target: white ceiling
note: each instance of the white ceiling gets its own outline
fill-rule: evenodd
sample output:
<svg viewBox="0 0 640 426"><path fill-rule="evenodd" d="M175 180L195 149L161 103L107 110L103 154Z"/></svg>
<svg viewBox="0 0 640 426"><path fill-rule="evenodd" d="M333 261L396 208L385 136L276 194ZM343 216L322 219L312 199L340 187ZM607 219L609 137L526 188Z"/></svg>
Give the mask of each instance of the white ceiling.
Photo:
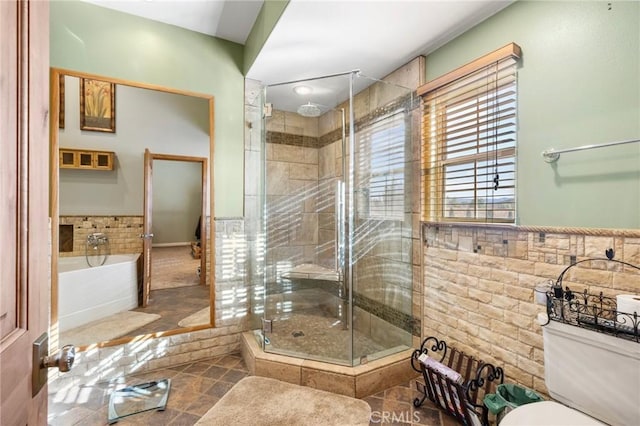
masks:
<svg viewBox="0 0 640 426"><path fill-rule="evenodd" d="M426 55L510 4L515 0L346 0L339 1L322 0L291 0L246 76L268 85L349 71L358 69L366 76L380 79L419 55ZM261 0L88 0L95 4L178 26L244 44L263 3ZM294 98L290 86L268 90L268 101L278 100L278 109L294 110L302 103L300 97ZM319 82L306 83L317 94L330 90ZM313 98L313 102L330 105L336 94L327 97Z"/></svg>
<svg viewBox="0 0 640 426"><path fill-rule="evenodd" d="M243 45L251 29L263 4L263 0L83 0L97 5L130 14L188 29L238 43Z"/></svg>
<svg viewBox="0 0 640 426"><path fill-rule="evenodd" d="M510 4L513 1L459 0L353 0L339 1L291 0L248 73L247 77L268 85L289 81L357 70L367 77L381 79L419 55L426 55ZM304 84L313 88L313 96L301 97L292 94L292 86L268 88L267 99L278 109L292 111L307 101L331 107L348 98L348 80L327 79ZM356 93L370 84L371 80L358 79L355 89ZM342 87L340 95L336 91L338 86Z"/></svg>

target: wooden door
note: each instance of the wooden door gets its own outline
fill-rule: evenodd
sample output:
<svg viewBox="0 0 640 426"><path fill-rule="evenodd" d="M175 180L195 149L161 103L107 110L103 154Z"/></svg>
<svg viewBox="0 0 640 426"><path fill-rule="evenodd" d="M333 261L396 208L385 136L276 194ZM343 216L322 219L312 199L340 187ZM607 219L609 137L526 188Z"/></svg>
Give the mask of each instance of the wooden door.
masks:
<svg viewBox="0 0 640 426"><path fill-rule="evenodd" d="M152 200L151 196L152 176L152 167L153 157L149 150L145 148L144 159L144 209L143 234L140 236L143 240L143 295L142 299L144 308L148 305L152 277L151 272L152 260L151 256L152 240L153 235L152 230Z"/></svg>
<svg viewBox="0 0 640 426"><path fill-rule="evenodd" d="M48 286L49 244L50 236L48 207L49 133L49 75L49 9L47 1L16 1L0 1L0 112L0 198L2 205L0 212L0 335L0 425L43 425L47 423L47 383L40 389L32 384L32 343L47 331L49 302Z"/></svg>
<svg viewBox="0 0 640 426"><path fill-rule="evenodd" d="M143 248L143 306L147 306L151 288L152 272L152 225L153 205L152 201L153 195L153 160L178 161L200 163L201 171L201 189L200 194L201 198L200 203L201 208L200 237L201 250L200 265L200 285L206 285L207 234L206 225L206 204L208 189L208 181L207 177L208 163L208 159L204 157L199 157L183 156L168 154L153 154L146 148L144 158L144 218L143 233L140 237L144 239Z"/></svg>

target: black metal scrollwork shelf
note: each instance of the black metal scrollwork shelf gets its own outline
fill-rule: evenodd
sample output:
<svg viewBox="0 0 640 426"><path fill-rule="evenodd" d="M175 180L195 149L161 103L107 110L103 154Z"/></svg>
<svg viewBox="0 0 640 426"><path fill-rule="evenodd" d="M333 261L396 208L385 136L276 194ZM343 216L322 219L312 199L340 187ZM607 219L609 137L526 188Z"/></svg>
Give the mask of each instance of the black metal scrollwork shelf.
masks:
<svg viewBox="0 0 640 426"><path fill-rule="evenodd" d="M562 271L555 283L546 294L546 304L548 319L546 325L551 321L556 321L592 330L625 339L640 342L640 312L622 312L618 310L616 298L604 296L602 292L598 294L589 294L586 289L582 292L574 292L568 286L563 288L562 283L565 274L569 269L578 264L589 261L599 261L614 262L640 270L640 267L628 263L613 259L613 250L609 248L606 252L607 259L595 258L587 259L574 263Z"/></svg>

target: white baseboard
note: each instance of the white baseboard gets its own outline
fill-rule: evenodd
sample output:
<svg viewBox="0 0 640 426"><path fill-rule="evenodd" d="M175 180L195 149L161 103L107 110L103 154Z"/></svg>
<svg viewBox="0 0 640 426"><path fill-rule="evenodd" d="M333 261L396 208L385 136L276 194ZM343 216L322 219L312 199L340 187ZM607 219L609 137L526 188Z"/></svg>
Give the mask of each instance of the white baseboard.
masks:
<svg viewBox="0 0 640 426"><path fill-rule="evenodd" d="M175 242L171 243L162 243L152 244L152 248L155 247L173 247L186 246L190 246L191 244L191 242Z"/></svg>

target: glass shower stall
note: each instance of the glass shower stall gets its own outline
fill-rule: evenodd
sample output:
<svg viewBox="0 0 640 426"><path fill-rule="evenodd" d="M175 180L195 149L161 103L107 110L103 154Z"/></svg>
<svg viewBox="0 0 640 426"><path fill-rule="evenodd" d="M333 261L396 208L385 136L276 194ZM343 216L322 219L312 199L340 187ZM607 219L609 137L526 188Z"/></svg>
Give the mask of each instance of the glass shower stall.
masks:
<svg viewBox="0 0 640 426"><path fill-rule="evenodd" d="M415 95L409 89L366 77L357 71L344 73L272 85L264 88L264 121L262 125L263 187L262 234L264 238L264 285L261 328L256 335L265 352L352 366L412 347L412 291L413 285L411 191L411 110L416 106Z"/></svg>

